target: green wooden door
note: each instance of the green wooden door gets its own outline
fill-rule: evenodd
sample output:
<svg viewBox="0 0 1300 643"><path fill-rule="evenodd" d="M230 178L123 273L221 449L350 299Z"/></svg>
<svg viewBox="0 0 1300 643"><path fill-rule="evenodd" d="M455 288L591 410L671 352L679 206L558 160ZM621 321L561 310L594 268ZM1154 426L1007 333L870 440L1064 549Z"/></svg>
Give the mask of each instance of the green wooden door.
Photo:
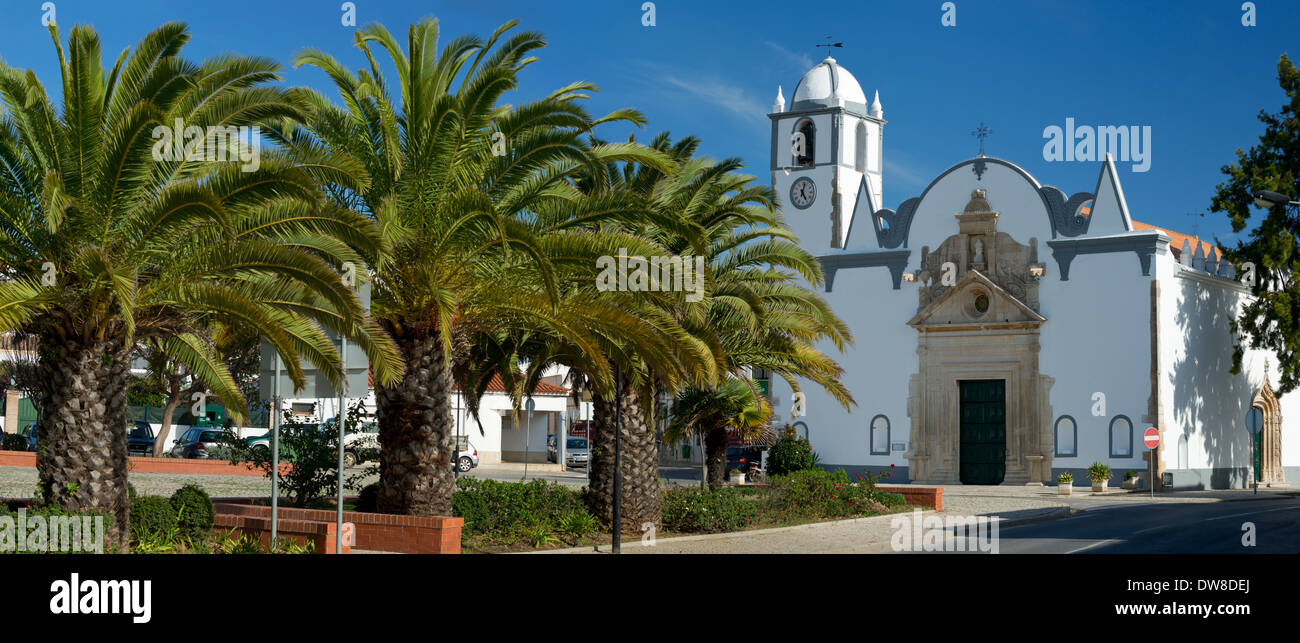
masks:
<svg viewBox="0 0 1300 643"><path fill-rule="evenodd" d="M1001 484L1005 475L1006 429L1005 380L971 380L959 382L960 392L960 479L963 484Z"/></svg>

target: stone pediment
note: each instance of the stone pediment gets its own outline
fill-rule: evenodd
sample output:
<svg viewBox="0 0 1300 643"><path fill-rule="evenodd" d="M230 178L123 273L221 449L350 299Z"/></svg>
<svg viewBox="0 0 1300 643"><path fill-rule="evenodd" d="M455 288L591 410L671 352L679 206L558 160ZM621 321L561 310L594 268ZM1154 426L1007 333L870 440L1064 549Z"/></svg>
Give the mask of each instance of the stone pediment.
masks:
<svg viewBox="0 0 1300 643"><path fill-rule="evenodd" d="M945 289L941 295L924 306L907 324L920 331L1002 327L1036 327L1047 321L1044 317L999 286L978 270L970 269L954 285Z"/></svg>

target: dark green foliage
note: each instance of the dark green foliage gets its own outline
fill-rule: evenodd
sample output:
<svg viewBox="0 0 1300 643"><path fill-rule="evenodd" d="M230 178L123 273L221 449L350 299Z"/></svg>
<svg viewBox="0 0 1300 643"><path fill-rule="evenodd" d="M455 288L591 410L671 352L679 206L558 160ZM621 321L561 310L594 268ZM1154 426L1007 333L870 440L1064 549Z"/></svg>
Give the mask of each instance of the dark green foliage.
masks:
<svg viewBox="0 0 1300 643"><path fill-rule="evenodd" d="M725 487L717 489L705 490L695 488L677 488L666 490L663 494L663 524L666 529L674 531L712 533L741 530L752 525L759 519L761 510L758 495L750 491L745 491L732 487Z"/></svg>
<svg viewBox="0 0 1300 643"><path fill-rule="evenodd" d="M137 496L137 492L135 488L132 483L127 482L128 490L129 499L134 500Z"/></svg>
<svg viewBox="0 0 1300 643"><path fill-rule="evenodd" d="M178 525L182 537L187 539L191 542L199 542L206 541L211 532L215 517L214 505L206 491L196 485L187 485L175 491L169 500L176 512Z"/></svg>
<svg viewBox="0 0 1300 643"><path fill-rule="evenodd" d="M582 535L594 533L599 524L586 510L580 493L556 483L539 480L515 483L465 477L458 480L453 498L453 515L464 518L463 534L467 536L482 536L494 543L504 544L524 542L537 543L546 541L542 534L564 533Z"/></svg>
<svg viewBox="0 0 1300 643"><path fill-rule="evenodd" d="M6 451L26 451L28 443L28 439L22 435L14 434L6 434L0 447Z"/></svg>
<svg viewBox="0 0 1300 643"><path fill-rule="evenodd" d="M1244 241L1239 241L1234 248L1224 248L1226 257L1243 273L1246 261L1255 265L1254 300L1247 302L1239 318L1232 320L1231 329L1238 342L1234 348L1232 373L1240 373L1245 348L1269 350L1278 356L1272 362L1281 373L1279 392L1292 391L1300 381L1300 292L1294 276L1300 274L1300 207L1272 207ZM1246 228L1252 212L1254 193L1263 190L1279 192L1300 200L1300 72L1284 53L1277 64L1278 81L1287 98L1279 113L1270 114L1262 110L1258 117L1265 127L1257 145L1244 152L1238 149L1236 162L1220 168L1229 178L1217 186L1210 210L1224 213L1231 219L1233 231L1240 232Z"/></svg>
<svg viewBox="0 0 1300 643"><path fill-rule="evenodd" d="M178 530L177 514L169 499L158 496L138 496L131 501L130 516L130 533L133 541L155 540L161 538L168 538Z"/></svg>
<svg viewBox="0 0 1300 643"><path fill-rule="evenodd" d="M280 476L279 488L282 494L288 496L290 504L302 508L316 498L333 496L337 493L338 477L338 437L336 424L303 424L292 422L292 416L286 411L279 430L279 449L282 465L288 465L289 472ZM253 447L232 435L223 445L229 461L247 463L262 470L269 479L272 474L273 464L270 450ZM359 400L349 409L345 419L345 434L360 432L365 413L364 404Z"/></svg>
<svg viewBox="0 0 1300 643"><path fill-rule="evenodd" d="M373 513L377 512L377 500L379 488L379 484L376 482L368 485L361 489L357 500L354 507L357 512Z"/></svg>
<svg viewBox="0 0 1300 643"><path fill-rule="evenodd" d="M772 445L768 455L768 475L782 475L797 471L807 470L815 466L814 454L808 441L802 437L798 437L792 427L787 426L781 437Z"/></svg>
<svg viewBox="0 0 1300 643"><path fill-rule="evenodd" d="M843 469L839 469L832 473L821 469L809 469L773 478L772 492L767 498L767 510L780 515L796 518L843 518L880 513L885 509L903 505L902 495L878 491L875 487L875 479L869 475L859 475L856 482L851 481Z"/></svg>
<svg viewBox="0 0 1300 643"><path fill-rule="evenodd" d="M0 503L0 517L9 517L17 523L19 515L19 509L23 509L29 527L35 517L47 519L56 516L85 516L103 519L104 541L114 525L114 517L106 513L92 510L82 511L65 510L56 504L27 506L19 502L12 503ZM82 531L80 548L67 547L58 549L59 553L90 553L95 551L95 536ZM44 553L43 547L48 547L54 544L47 542L43 545L35 544L30 538L26 543L27 553ZM100 545L105 548L109 547L108 543L100 541ZM10 545L16 547L16 542Z"/></svg>

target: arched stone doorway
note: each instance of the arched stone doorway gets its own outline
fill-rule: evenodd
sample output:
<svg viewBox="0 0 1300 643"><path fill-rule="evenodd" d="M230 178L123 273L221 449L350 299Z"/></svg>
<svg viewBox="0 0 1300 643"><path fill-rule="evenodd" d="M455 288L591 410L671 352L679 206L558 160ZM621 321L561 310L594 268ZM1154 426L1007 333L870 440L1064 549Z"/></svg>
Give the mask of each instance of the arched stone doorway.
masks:
<svg viewBox="0 0 1300 643"><path fill-rule="evenodd" d="M1282 417L1279 403L1266 375L1263 385L1252 401L1252 407L1259 409L1264 417L1258 441L1259 483L1266 486L1281 486L1287 484L1281 462L1281 435Z"/></svg>

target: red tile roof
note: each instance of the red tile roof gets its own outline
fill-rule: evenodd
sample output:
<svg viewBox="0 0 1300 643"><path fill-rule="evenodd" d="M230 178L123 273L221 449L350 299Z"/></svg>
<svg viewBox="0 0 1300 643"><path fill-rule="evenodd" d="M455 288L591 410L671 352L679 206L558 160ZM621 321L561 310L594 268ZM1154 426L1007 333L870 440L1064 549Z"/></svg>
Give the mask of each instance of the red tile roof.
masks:
<svg viewBox="0 0 1300 643"><path fill-rule="evenodd" d="M1134 230L1158 230L1171 238L1170 247L1175 259L1180 259L1185 240L1189 243L1193 253L1197 251L1198 245L1204 247L1209 257L1216 261L1221 258L1221 251L1212 243L1201 240L1197 237L1172 231L1168 229L1133 220Z"/></svg>

